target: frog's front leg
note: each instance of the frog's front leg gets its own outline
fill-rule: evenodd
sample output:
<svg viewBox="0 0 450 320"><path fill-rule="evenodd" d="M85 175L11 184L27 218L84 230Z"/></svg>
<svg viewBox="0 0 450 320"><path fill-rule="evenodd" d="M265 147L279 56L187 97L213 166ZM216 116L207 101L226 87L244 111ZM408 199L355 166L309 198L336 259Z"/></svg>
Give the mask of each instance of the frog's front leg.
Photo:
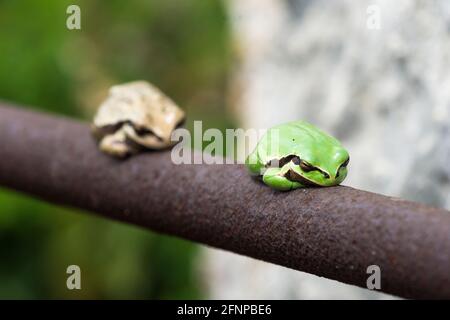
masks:
<svg viewBox="0 0 450 320"><path fill-rule="evenodd" d="M121 128L114 133L104 136L101 140L99 146L101 151L117 157L122 158L126 157L137 152L134 148L127 143L127 137L125 132L123 128Z"/></svg>
<svg viewBox="0 0 450 320"><path fill-rule="evenodd" d="M263 175L263 182L269 186L277 190L283 191L287 191L295 189L302 187L302 185L298 182L292 181L286 178L285 175L289 170L289 166L286 165L282 168L268 168Z"/></svg>

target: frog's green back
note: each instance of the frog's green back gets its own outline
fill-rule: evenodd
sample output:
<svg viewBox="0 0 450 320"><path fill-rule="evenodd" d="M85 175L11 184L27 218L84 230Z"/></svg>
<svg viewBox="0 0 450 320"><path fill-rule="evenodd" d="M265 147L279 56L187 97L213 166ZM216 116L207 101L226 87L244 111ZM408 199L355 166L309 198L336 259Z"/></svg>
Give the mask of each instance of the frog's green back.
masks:
<svg viewBox="0 0 450 320"><path fill-rule="evenodd" d="M262 165L274 159L279 159L286 156L294 154L314 165L327 170L335 171L336 163L342 163L348 156L347 151L343 148L338 140L305 121L297 121L275 126L268 130L266 134L262 137L255 150L248 158L248 162L258 160ZM248 166L252 172L254 168L260 170L260 166Z"/></svg>

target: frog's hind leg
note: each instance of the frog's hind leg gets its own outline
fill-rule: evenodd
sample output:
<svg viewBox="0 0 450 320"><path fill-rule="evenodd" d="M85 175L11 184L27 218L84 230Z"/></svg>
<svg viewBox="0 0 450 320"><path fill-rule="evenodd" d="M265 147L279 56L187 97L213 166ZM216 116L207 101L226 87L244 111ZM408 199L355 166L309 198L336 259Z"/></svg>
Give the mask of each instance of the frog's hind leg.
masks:
<svg viewBox="0 0 450 320"><path fill-rule="evenodd" d="M302 186L299 182L291 181L285 177L286 169L280 168L268 168L265 172L263 176L263 182L269 186L277 190L283 191L287 191L295 189L302 187Z"/></svg>
<svg viewBox="0 0 450 320"><path fill-rule="evenodd" d="M246 159L245 164L249 170L251 174L257 176L261 175L261 170L264 168L259 158L257 151L255 150L254 152L249 155Z"/></svg>

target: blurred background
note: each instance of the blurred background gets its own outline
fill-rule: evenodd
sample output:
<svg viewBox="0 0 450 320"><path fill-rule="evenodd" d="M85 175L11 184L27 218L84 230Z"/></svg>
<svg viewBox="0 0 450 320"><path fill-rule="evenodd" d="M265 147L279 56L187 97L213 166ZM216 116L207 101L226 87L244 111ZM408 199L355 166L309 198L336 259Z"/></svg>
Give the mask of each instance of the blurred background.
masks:
<svg viewBox="0 0 450 320"><path fill-rule="evenodd" d="M230 63L229 30L225 9L220 1L173 0L155 1L140 0L126 1L36 1L32 0L16 1L0 0L0 99L15 102L45 111L86 120L90 119L111 85L143 78L154 83L175 100L189 115L188 128L193 119L204 120L204 127L232 128L224 109L227 77ZM75 211L47 204L7 190L0 189L0 298L198 298L205 297L201 279L196 271L197 245L177 239L158 235L132 227L101 219ZM70 263L79 265L82 271L82 290L69 291L65 286L67 267ZM66 9L72 3L81 7L81 30L67 30L66 25Z"/></svg>
<svg viewBox="0 0 450 320"><path fill-rule="evenodd" d="M350 0L226 0L220 1L186 0L74 1L56 0L41 2L30 0L14 1L0 0L0 99L89 121L111 85L141 78L154 83L175 100L188 114L187 128L191 129L194 120L203 120L203 128L266 128L285 121L305 119L338 137L349 150L352 158L346 185L443 207L450 208L450 28L450 4L445 0L363 0L358 2ZM390 297L218 250L209 249L181 240L152 233L38 201L11 191L0 189L0 298L239 298L255 299L356 298L385 299ZM66 267L71 264L80 265L82 272L82 290L66 290ZM68 30L66 9L72 3L81 7L81 30Z"/></svg>

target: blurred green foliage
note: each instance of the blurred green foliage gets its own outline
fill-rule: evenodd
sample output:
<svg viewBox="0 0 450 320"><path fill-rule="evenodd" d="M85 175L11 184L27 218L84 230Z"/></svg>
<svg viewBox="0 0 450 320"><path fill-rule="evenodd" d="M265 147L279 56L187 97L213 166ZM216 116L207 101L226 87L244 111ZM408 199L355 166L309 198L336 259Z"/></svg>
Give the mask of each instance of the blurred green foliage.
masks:
<svg viewBox="0 0 450 320"><path fill-rule="evenodd" d="M227 128L231 125L224 111L227 74L230 59L227 21L223 4L219 1L191 0L74 1L56 0L47 1L25 0L18 1L0 0L0 98L52 112L87 119L91 117L110 85L138 79L148 80L156 84L188 112L188 129L193 120L203 120L205 127ZM196 271L196 246L181 240L155 234L132 227L38 201L11 191L0 190L0 298L197 298L203 296ZM80 265L82 273L82 290L69 291L66 287L66 267L71 264ZM66 25L66 9L69 4L78 4L81 9L81 30L67 30Z"/></svg>

